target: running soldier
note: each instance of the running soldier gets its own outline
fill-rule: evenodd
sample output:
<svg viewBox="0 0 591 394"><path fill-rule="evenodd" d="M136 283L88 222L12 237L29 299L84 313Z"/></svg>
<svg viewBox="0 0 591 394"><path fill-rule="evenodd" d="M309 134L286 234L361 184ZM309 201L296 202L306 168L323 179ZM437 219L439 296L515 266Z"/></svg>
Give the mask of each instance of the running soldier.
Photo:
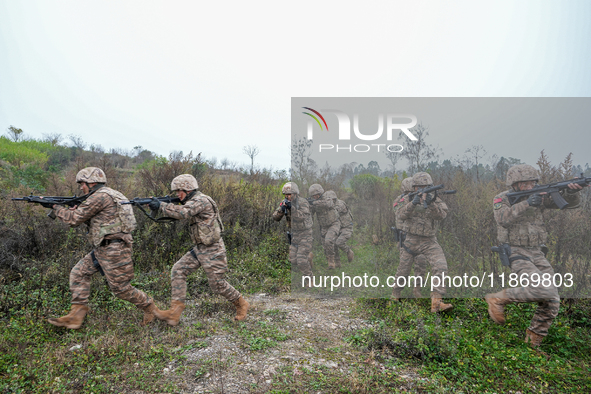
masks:
<svg viewBox="0 0 591 394"><path fill-rule="evenodd" d="M426 257L423 255L412 256L408 261L409 267L398 268L404 272L410 273L411 266L414 264L414 274L416 277L420 277L424 279L428 263ZM394 213L396 214L398 210L406 204L410 202L407 196L414 191L412 184L412 177L407 177L401 183L402 194L397 196L393 205ZM404 237L405 235L402 230L404 226L403 221L396 219L396 228L399 233L397 237ZM413 290L413 296L416 298L421 298L421 287L416 281ZM399 301L400 295L400 289L393 289L392 301ZM400 256L403 249L402 246L400 248ZM400 246L404 242L400 241Z"/></svg>
<svg viewBox="0 0 591 394"><path fill-rule="evenodd" d="M400 263L395 277L404 277L408 279L413 257L424 255L431 267L431 275L440 277L447 272L447 262L442 249L438 243L435 235L440 221L447 216L448 206L435 194L419 193L408 203L397 209L396 220L402 222L402 229L406 234L406 238L402 245L400 257ZM445 288L442 280L440 286L434 288L431 294L431 312L435 313L451 309L453 305L443 303L442 298L445 293ZM433 185L432 177L427 172L419 172L412 177L412 184L415 191ZM401 289L395 285L392 296L393 299L400 298ZM423 202L427 203L427 208L423 208Z"/></svg>
<svg viewBox="0 0 591 394"><path fill-rule="evenodd" d="M345 202L337 198L337 194L332 190L325 193L328 197L332 199L336 210L338 212L340 221L340 230L337 238L335 242L335 267L341 267L341 265L339 249L347 254L347 258L349 263L353 261L354 257L354 251L345 243L352 237L353 227L353 220L351 212Z"/></svg>
<svg viewBox="0 0 591 394"><path fill-rule="evenodd" d="M309 189L309 195L311 198L312 216L315 212L319 223L322 241L329 269L335 269L335 247L337 238L340 231L340 224L339 215L335 208L333 200L327 196L320 184L312 184Z"/></svg>
<svg viewBox="0 0 591 394"><path fill-rule="evenodd" d="M497 226L498 243L510 245L510 256L511 272L517 274L518 278L525 276L530 278L536 273L540 278L547 273L553 278L554 270L546 258L543 249L548 235L544 224L543 213L546 209L559 209L550 196L532 195L511 206L506 195L510 192L531 190L539 179L538 172L530 165L522 164L511 167L507 172L506 183L511 189L497 195L493 201L493 211ZM525 335L525 342L535 348L539 347L551 324L558 313L560 301L557 287L552 286L536 286L509 288L493 294L486 295L489 315L498 324L505 324L504 306L513 303L537 302L538 306ZM582 187L576 184L569 184L569 190L561 194L568 203L567 209L577 208L581 200L579 193Z"/></svg>
<svg viewBox="0 0 591 394"><path fill-rule="evenodd" d="M228 269L225 246L221 234L223 226L217 205L210 197L198 191L198 182L191 174L183 174L172 179L171 188L181 200L181 205L170 203L161 202L154 197L149 204L149 208L154 211L159 211L165 216L181 220L188 220L190 228L191 239L195 246L175 263L171 271L171 285L172 289L171 306L170 310L158 311L157 317L172 326L176 326L185 307L187 287L186 278L190 274L202 266L208 279L209 285L213 292L221 295L234 304L236 308L235 320L241 321L246 318L249 303L243 298L241 294L226 281L224 277Z"/></svg>
<svg viewBox="0 0 591 394"><path fill-rule="evenodd" d="M94 167L87 167L78 172L76 179L80 189L87 197L85 201L75 208L54 205L51 214L74 228L85 222L88 226L88 237L94 249L77 263L70 272L70 290L72 294L72 304L70 313L63 317L47 319L52 325L76 330L82 325L84 318L89 311L88 304L90 293L91 276L99 271L104 275L111 290L116 297L130 302L145 312L141 326L151 322L159 311L150 297L130 284L135 274L131 257L133 240L131 233L137 226L131 205L121 205L120 202L128 199L121 193L105 186L107 181L105 173L101 169Z"/></svg>
<svg viewBox="0 0 591 394"><path fill-rule="evenodd" d="M290 236L290 242L289 257L292 265L298 268L303 276L312 276L312 268L310 262L309 255L311 252L313 240L312 233L312 229L313 223L309 205L307 199L299 197L299 189L296 183L292 182L288 182L282 187L282 192L286 200L282 201L278 209L274 211L272 216L275 221L279 221L284 217L286 219Z"/></svg>

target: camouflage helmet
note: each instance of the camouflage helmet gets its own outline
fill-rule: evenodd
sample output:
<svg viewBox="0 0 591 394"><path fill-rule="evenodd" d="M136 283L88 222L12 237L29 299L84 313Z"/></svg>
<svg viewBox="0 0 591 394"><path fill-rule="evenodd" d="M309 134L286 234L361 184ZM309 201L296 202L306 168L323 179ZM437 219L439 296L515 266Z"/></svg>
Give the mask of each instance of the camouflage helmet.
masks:
<svg viewBox="0 0 591 394"><path fill-rule="evenodd" d="M507 171L506 180L506 185L511 186L517 182L528 181L538 181L539 177L538 173L536 169L530 165L523 164L513 166Z"/></svg>
<svg viewBox="0 0 591 394"><path fill-rule="evenodd" d="M324 193L324 190L320 184L314 184L310 186L308 196L321 195Z"/></svg>
<svg viewBox="0 0 591 394"><path fill-rule="evenodd" d="M296 183L292 182L288 182L283 186L282 190L282 194L299 194L299 189Z"/></svg>
<svg viewBox="0 0 591 394"><path fill-rule="evenodd" d="M174 191L180 190L185 191L190 191L198 189L198 185L197 181L193 175L189 174L183 174L174 178L171 183L171 190Z"/></svg>
<svg viewBox="0 0 591 394"><path fill-rule="evenodd" d="M325 194L327 197L331 199L335 202L336 202L337 198L337 196L335 192L331 190L330 191L326 191Z"/></svg>
<svg viewBox="0 0 591 394"><path fill-rule="evenodd" d="M76 176L76 183L106 183L107 179L105 173L100 168L94 167L86 167L78 172Z"/></svg>
<svg viewBox="0 0 591 394"><path fill-rule="evenodd" d="M409 178L405 178L401 183L401 188L403 193L410 192L414 191L413 190L413 178L411 177L407 177Z"/></svg>
<svg viewBox="0 0 591 394"><path fill-rule="evenodd" d="M433 182L431 177L428 173L424 172L421 172L414 174L412 178L412 183L413 187L416 186L429 186L433 185Z"/></svg>

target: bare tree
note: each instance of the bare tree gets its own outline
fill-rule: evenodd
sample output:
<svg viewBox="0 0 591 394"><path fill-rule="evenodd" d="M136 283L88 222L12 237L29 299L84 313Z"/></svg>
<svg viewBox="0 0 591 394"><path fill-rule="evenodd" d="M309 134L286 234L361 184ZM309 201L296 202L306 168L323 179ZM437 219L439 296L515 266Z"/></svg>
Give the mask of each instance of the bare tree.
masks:
<svg viewBox="0 0 591 394"><path fill-rule="evenodd" d="M307 183L307 178L312 176L316 165L315 161L311 157L311 151L312 141L305 138L297 139L296 140L295 135L292 139L291 152L291 177L293 181L300 181L303 185Z"/></svg>
<svg viewBox="0 0 591 394"><path fill-rule="evenodd" d="M63 137L60 133L54 132L56 133L46 133L42 134L44 141L48 142L53 146L57 146L62 141Z"/></svg>
<svg viewBox="0 0 591 394"><path fill-rule="evenodd" d="M482 145L473 145L473 146L467 149L466 149L465 153L467 154L471 154L471 157L476 168L476 181L479 182L479 171L480 159L482 159L487 153L487 152Z"/></svg>
<svg viewBox="0 0 591 394"><path fill-rule="evenodd" d="M7 130L7 136L15 142L18 142L24 138L23 130L15 127L11 125Z"/></svg>
<svg viewBox="0 0 591 394"><path fill-rule="evenodd" d="M82 150L84 150L85 149L87 145L79 135L70 134L68 137L72 143L73 146Z"/></svg>
<svg viewBox="0 0 591 394"><path fill-rule="evenodd" d="M255 145L249 145L243 147L243 151L251 160L251 173L253 172L254 168L254 158L260 153L260 149Z"/></svg>
<svg viewBox="0 0 591 394"><path fill-rule="evenodd" d="M439 148L427 143L425 138L429 136L429 130L420 123L412 128L412 132L419 140L409 142L406 148L402 151L401 155L409 161L409 170L411 174L419 171L423 171L427 168L428 162L439 159ZM399 134L400 138L406 137L402 130Z"/></svg>
<svg viewBox="0 0 591 394"><path fill-rule="evenodd" d="M384 150L385 155L390 162L392 167L392 174L394 175L396 172L396 167L397 163L401 156L401 152L392 152L388 150Z"/></svg>

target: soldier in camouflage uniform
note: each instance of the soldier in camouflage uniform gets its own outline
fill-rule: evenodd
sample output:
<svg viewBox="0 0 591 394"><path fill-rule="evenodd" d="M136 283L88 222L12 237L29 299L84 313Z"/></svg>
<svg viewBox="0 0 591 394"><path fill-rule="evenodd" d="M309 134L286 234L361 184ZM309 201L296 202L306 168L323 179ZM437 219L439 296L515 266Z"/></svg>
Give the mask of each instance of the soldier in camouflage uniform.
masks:
<svg viewBox="0 0 591 394"><path fill-rule="evenodd" d="M312 233L313 222L308 201L304 198L299 197L299 187L293 182L288 182L282 187L282 192L287 201L282 201L279 207L274 211L272 216L275 221L279 221L285 216L291 236L289 256L293 266L297 267L303 276L312 276L312 269L309 258L311 252L313 240Z"/></svg>
<svg viewBox="0 0 591 394"><path fill-rule="evenodd" d="M327 260L329 269L335 269L335 247L339 232L341 223L339 219L339 215L335 208L333 200L326 195L321 185L317 184L312 184L309 189L309 195L311 198L312 216L315 212L319 223L323 246Z"/></svg>
<svg viewBox="0 0 591 394"><path fill-rule="evenodd" d="M510 245L511 250L510 259L512 273L518 274L518 278L527 275L529 279L536 273L542 281L542 275L547 274L553 277L554 273L553 268L547 260L542 248L547 240L547 232L544 225L543 212L547 209L559 209L550 196L543 196L539 194L531 195L511 206L506 195L508 192L531 190L539 179L537 171L530 165L522 164L511 167L507 173L506 184L513 189L496 195L493 201L493 210L495 219L497 223L497 235L499 243ZM535 348L539 347L551 324L558 313L560 300L557 287L551 286L545 287L541 286L536 286L509 288L497 293L486 295L489 315L497 324L505 324L504 306L511 303L537 302L538 307L526 332L525 341ZM567 209L577 208L580 203L580 196L578 192L583 188L576 184L570 184L568 191L561 194L568 203Z"/></svg>
<svg viewBox="0 0 591 394"><path fill-rule="evenodd" d="M337 238L335 242L335 267L341 267L340 255L339 254L339 249L347 254L348 262L352 262L354 258L354 253L350 247L345 243L352 237L353 227L353 220L351 212L345 202L337 198L337 194L332 190L325 193L327 196L333 200L335 208L339 215L340 225L340 230Z"/></svg>
<svg viewBox="0 0 591 394"><path fill-rule="evenodd" d="M402 246L400 257L400 263L396 274L397 278L401 276L408 278L413 257L420 255L424 255L431 267L432 276L441 276L447 272L447 262L442 249L435 236L439 222L447 216L448 206L435 194L427 194L421 193L415 195L411 201L397 210L396 220L402 222L402 229L406 234L406 239ZM453 305L443 303L442 297L445 293L445 288L442 281L441 285L435 288L431 295L431 313L452 309ZM419 172L413 176L413 187L416 191L422 188L433 185L431 177L427 172ZM392 298L399 298L401 289L394 285ZM423 208L423 202L427 203L427 208Z"/></svg>
<svg viewBox="0 0 591 394"><path fill-rule="evenodd" d="M119 298L130 302L145 311L142 325L148 324L159 311L150 297L130 284L134 276L133 264L131 259L133 242L131 233L136 225L131 205L121 205L120 202L128 200L123 194L105 186L107 180L103 171L95 167L87 167L78 172L76 179L81 191L88 196L85 201L74 209L55 205L51 214L74 228L85 222L89 227L88 235L94 249L77 263L70 272L70 289L72 293L72 307L70 313L64 317L47 319L50 324L75 330L80 327L89 309L87 305L90 294L91 276L97 272L103 273L113 294Z"/></svg>
<svg viewBox="0 0 591 394"><path fill-rule="evenodd" d="M406 260L408 267L399 267L398 270L404 273L409 273L414 262L414 275L424 279L428 263L426 257L421 254L419 255L413 256L408 260ZM404 179L401 183L402 194L395 198L393 206L394 212L396 214L398 210L408 203L410 203L408 195L415 190L412 185L412 176ZM415 283L413 290L413 296L416 298L421 298L421 287ZM392 301L399 301L400 289L393 289ZM404 223L400 220L396 220L396 228L400 230L404 228ZM400 247L400 254L402 254L403 247Z"/></svg>
<svg viewBox="0 0 591 394"><path fill-rule="evenodd" d="M165 216L181 220L185 219L189 222L191 238L195 246L175 263L171 271L171 283L172 291L171 309L164 311L160 311L156 316L173 326L178 325L181 314L185 307L187 286L186 277L201 266L204 270L212 291L223 296L235 305L236 309L235 320L243 321L246 317L249 304L236 289L231 286L224 278L225 274L228 270L225 247L221 234L223 227L217 205L210 197L198 191L198 182L191 174L184 174L173 178L171 185L171 190L176 192L181 201L181 205L162 202L154 198L149 204L150 210L159 211Z"/></svg>

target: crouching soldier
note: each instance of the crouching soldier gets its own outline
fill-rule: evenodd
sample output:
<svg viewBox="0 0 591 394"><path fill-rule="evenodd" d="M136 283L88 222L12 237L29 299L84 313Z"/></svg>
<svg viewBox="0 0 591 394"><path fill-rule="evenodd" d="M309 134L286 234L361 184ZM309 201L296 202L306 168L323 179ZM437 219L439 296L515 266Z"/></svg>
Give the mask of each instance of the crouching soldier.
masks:
<svg viewBox="0 0 591 394"><path fill-rule="evenodd" d="M543 212L547 209L559 209L550 196L534 194L511 206L506 195L510 192L531 190L539 179L537 171L530 165L522 164L511 167L507 172L506 185L513 188L496 196L493 201L493 211L497 226L497 236L500 243L509 245L510 249L509 261L512 273L517 274L518 280L524 276L531 278L537 274L541 281L543 275L552 278L554 274L553 268L547 260L542 248L547 240L547 231L544 223ZM505 324L504 306L513 303L537 302L538 306L525 335L525 341L535 348L539 347L551 324L558 313L560 301L557 288L549 282L549 286L535 286L508 288L497 293L486 295L489 315L498 324ZM579 184L570 183L568 190L561 195L568 203L567 209L577 208L581 200L578 192L583 188Z"/></svg>
<svg viewBox="0 0 591 394"><path fill-rule="evenodd" d="M413 257L420 255L424 255L431 267L432 276L441 276L447 272L447 263L444 253L435 236L440 221L447 216L448 206L436 195L419 193L414 196L412 200L397 210L396 219L404 224L402 229L406 234L406 238L402 245L400 257L400 263L396 275L408 278ZM445 288L442 280L440 286L434 288L431 294L431 312L435 313L451 309L453 305L443 303L442 298L445 293ZM432 177L427 172L419 172L412 177L414 191L433 185ZM399 298L401 289L395 286L393 290L393 299ZM427 208L422 205L425 201Z"/></svg>
<svg viewBox="0 0 591 394"><path fill-rule="evenodd" d="M336 211L339 215L340 225L340 229L335 242L335 267L341 267L339 249L346 253L348 262L352 262L354 258L354 253L353 251L346 242L352 237L353 227L353 220L351 212L345 202L339 199L334 191L331 190L326 192L326 195L333 200Z"/></svg>
<svg viewBox="0 0 591 394"><path fill-rule="evenodd" d="M74 209L55 205L51 214L73 227L85 223L89 226L88 235L94 249L77 263L70 272L70 290L72 294L72 305L70 313L63 317L47 319L51 324L70 329L79 329L88 310L88 301L90 294L91 276L99 271L104 275L113 294L119 298L130 302L144 311L143 325L150 323L159 311L150 297L130 284L134 276L132 258L132 232L137 226L131 205L121 205L120 202L128 199L121 193L105 186L107 180L104 171L95 167L87 167L78 172L76 179L80 189L87 196L86 200Z"/></svg>
<svg viewBox="0 0 591 394"><path fill-rule="evenodd" d="M305 198L299 197L299 187L293 182L288 182L281 188L285 199L273 213L272 217L276 221L280 221L284 216L288 226L288 230L291 235L289 254L290 261L293 266L297 267L303 276L312 276L312 268L310 262L309 256L311 252L313 240L312 235L312 227L313 223L308 202ZM301 285L304 285L303 280Z"/></svg>
<svg viewBox="0 0 591 394"><path fill-rule="evenodd" d="M195 246L175 263L171 271L171 285L172 289L171 306L170 310L160 311L155 315L173 326L178 325L182 311L185 309L187 286L186 277L200 267L204 269L209 285L213 292L221 295L234 304L236 308L235 320L243 321L246 317L249 304L244 297L223 278L228 270L225 247L221 234L223 227L217 205L210 197L198 191L198 182L191 174L184 174L173 178L170 189L175 192L183 205L161 202L155 198L149 203L149 208L154 211L159 211L165 216L181 220L185 219L189 222L191 238Z"/></svg>

